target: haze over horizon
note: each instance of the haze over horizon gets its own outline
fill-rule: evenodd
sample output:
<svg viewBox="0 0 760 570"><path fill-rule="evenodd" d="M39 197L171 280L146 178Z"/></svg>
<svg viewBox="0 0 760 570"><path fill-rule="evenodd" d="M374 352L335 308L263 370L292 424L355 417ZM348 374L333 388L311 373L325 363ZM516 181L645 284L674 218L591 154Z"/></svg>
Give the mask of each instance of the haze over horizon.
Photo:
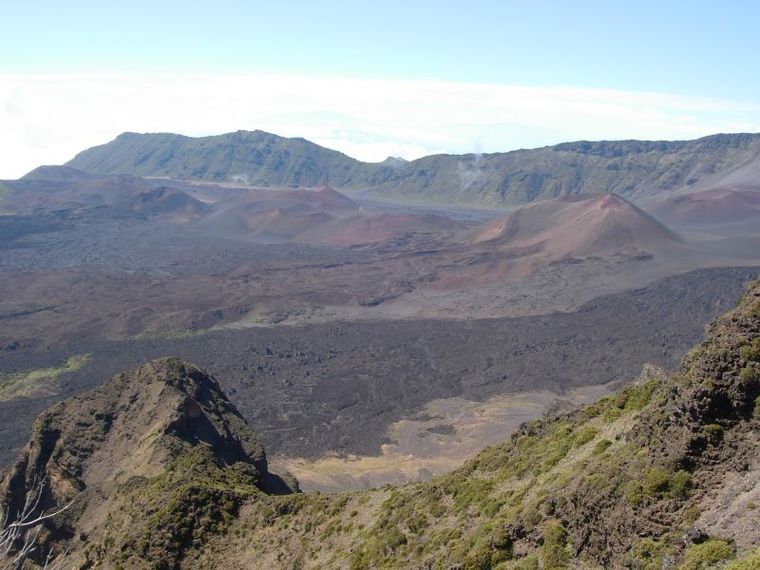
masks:
<svg viewBox="0 0 760 570"><path fill-rule="evenodd" d="M5 6L7 22L35 22L33 42L26 25L9 26L0 39L0 48L8 56L0 64L0 178L17 178L40 164L61 164L83 149L109 141L122 132L173 132L193 136L260 129L284 136L299 136L365 161L379 161L391 155L411 159L434 153L498 152L583 139L690 139L722 132L760 132L760 107L755 98L760 83L754 51L754 27L760 7L746 1L678 7L646 2L624 7L591 0L561 7L545 1L528 7L515 2L476 2L466 10L428 2L389 2L367 7L332 1L315 6L300 1L283 6L236 2L198 2L179 11L173 3L139 1L120 7L80 1L61 6L54 2Z"/></svg>

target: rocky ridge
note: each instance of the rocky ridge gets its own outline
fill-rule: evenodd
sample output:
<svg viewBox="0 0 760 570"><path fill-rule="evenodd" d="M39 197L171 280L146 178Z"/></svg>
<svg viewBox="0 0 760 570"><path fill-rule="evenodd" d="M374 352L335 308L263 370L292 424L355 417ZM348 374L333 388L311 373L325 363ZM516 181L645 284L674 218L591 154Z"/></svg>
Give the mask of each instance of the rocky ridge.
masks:
<svg viewBox="0 0 760 570"><path fill-rule="evenodd" d="M363 190L370 195L406 199L488 205L519 204L566 195L615 192L628 199L639 199L657 195L727 186L757 189L757 174L760 169L760 134L721 134L690 141L581 141L540 148L499 153L455 155L445 154L427 156L411 161L386 161L379 163L365 163L300 138L287 138L260 131L238 131L221 135L196 138L167 133L124 133L111 142L81 152L66 165L89 173L164 177L269 187L310 187L329 184L339 190Z"/></svg>
<svg viewBox="0 0 760 570"><path fill-rule="evenodd" d="M688 570L718 567L736 570L756 568L760 555L760 528L755 524L760 485L760 282L755 283L735 309L711 324L705 341L692 350L673 375L647 367L637 383L574 412L525 424L504 443L487 449L453 473L424 483L354 493L274 496L266 493L263 452L247 430L210 381L188 381L203 374L175 360L163 361L118 378L91 394L65 402L40 416L30 445L3 481L5 505L18 501L38 472L48 475L51 505L74 497L76 506L43 535L48 543L66 548L80 567L141 568L456 568L460 569L673 568ZM124 454L106 452L120 422L134 429ZM147 383L148 389L133 392L147 374L174 379ZM143 405L145 412L113 414L107 410L124 409L132 402ZM155 420L161 430L145 429ZM140 428L124 418L139 418Z"/></svg>

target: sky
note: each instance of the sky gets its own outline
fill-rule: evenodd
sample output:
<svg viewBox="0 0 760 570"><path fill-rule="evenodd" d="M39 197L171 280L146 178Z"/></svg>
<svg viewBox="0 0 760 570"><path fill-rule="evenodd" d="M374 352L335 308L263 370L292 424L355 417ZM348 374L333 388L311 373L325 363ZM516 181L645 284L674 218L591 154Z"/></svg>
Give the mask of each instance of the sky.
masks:
<svg viewBox="0 0 760 570"><path fill-rule="evenodd" d="M89 146L106 143L122 132L177 132L195 137L257 128L285 136L300 136L363 160L377 161L391 155L412 159L431 153L497 152L582 139L689 139L719 132L760 131L760 43L756 28L760 15L760 3L753 1L556 0L443 2L439 1L312 2L207 0L178 2L133 0L121 3L96 1L0 0L3 28L0 34L0 178L16 178L40 164L61 164Z"/></svg>

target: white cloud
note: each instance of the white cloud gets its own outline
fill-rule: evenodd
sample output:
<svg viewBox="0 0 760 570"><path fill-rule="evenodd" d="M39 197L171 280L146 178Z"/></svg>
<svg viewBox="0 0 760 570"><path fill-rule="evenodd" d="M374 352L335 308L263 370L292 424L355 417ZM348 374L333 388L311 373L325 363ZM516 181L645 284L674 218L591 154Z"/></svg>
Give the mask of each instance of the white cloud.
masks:
<svg viewBox="0 0 760 570"><path fill-rule="evenodd" d="M195 136L258 128L286 136L300 136L364 160L381 160L390 154L410 159L436 152L494 152L580 139L689 139L717 132L760 131L760 106L665 94L592 89L456 83L440 81L379 80L258 75L128 75L0 75L0 178L15 178L41 164L62 163L87 147L107 142L123 131L152 132L174 132Z"/></svg>

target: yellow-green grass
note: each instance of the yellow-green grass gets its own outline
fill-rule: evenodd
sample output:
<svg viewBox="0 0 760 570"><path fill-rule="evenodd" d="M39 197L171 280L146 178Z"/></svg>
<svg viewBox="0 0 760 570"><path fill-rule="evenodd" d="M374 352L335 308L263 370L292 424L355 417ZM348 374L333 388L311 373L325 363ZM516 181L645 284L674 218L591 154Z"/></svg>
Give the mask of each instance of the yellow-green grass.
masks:
<svg viewBox="0 0 760 570"><path fill-rule="evenodd" d="M27 371L7 374L0 373L0 401L8 400L18 397L31 397L37 395L49 395L56 392L55 380L62 374L77 371L85 365L91 356L90 354L82 354L69 357L59 367L40 368Z"/></svg>

